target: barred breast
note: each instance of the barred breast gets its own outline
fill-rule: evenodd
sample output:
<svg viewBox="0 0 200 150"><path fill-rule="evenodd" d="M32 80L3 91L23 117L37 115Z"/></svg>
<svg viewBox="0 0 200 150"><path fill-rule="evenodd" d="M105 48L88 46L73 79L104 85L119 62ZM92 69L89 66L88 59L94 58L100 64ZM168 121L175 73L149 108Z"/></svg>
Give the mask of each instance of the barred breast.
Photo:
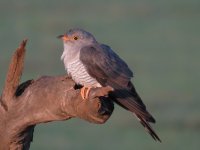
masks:
<svg viewBox="0 0 200 150"><path fill-rule="evenodd" d="M72 78L75 82L84 86L93 87L101 87L101 86L96 79L92 77L88 74L86 69L85 67L80 60L78 60L78 59L74 61L67 64L67 69L66 67L68 74L69 74L73 77Z"/></svg>

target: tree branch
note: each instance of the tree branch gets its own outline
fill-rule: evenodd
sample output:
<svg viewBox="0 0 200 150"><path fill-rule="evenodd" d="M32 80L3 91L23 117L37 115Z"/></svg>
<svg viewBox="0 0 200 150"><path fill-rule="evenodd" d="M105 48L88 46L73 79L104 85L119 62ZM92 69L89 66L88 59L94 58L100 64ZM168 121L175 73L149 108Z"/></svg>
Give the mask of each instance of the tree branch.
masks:
<svg viewBox="0 0 200 150"><path fill-rule="evenodd" d="M23 40L18 49L17 49L12 57L8 71L5 82L4 88L2 94L1 103L5 110L8 110L8 108L14 95L17 88L19 84L23 69L24 64L25 50L26 52L25 48L27 41L28 40Z"/></svg>
<svg viewBox="0 0 200 150"><path fill-rule="evenodd" d="M16 50L11 62L6 80L6 84L4 88L3 94L3 98L2 103L8 108L7 111L3 111L0 108L0 150L28 150L33 137L34 127L38 124L52 121L65 120L76 117L80 118L93 123L104 123L110 116L114 108L113 103L109 98L102 97L109 94L108 93L113 90L109 87L106 87L91 89L90 95L88 100L82 100L80 93L80 89L76 89L74 81L70 78L65 76L58 76L54 77L48 76L44 76L38 79L34 80L29 80L25 82L18 86L19 80L22 72L26 41L23 41L24 44Z"/></svg>

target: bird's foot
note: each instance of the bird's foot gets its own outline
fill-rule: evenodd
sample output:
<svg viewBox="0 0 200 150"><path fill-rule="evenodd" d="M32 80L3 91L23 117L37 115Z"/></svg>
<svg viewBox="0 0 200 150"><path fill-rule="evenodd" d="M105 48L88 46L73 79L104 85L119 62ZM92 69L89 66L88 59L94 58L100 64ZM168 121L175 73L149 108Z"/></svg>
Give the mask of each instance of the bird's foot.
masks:
<svg viewBox="0 0 200 150"><path fill-rule="evenodd" d="M85 99L91 98L100 97L104 96L102 97L108 97L108 94L113 91L115 90L111 87L109 86L105 86L107 87L99 87L95 88L89 87L82 87L81 90L81 95L82 99L87 100Z"/></svg>
<svg viewBox="0 0 200 150"><path fill-rule="evenodd" d="M86 100L87 99L88 99L91 88L92 87L82 87L81 90L81 95L82 99Z"/></svg>
<svg viewBox="0 0 200 150"><path fill-rule="evenodd" d="M98 87L92 90L90 95L92 96L90 97L108 97L109 93L114 91L114 89L112 87L108 86L104 87Z"/></svg>

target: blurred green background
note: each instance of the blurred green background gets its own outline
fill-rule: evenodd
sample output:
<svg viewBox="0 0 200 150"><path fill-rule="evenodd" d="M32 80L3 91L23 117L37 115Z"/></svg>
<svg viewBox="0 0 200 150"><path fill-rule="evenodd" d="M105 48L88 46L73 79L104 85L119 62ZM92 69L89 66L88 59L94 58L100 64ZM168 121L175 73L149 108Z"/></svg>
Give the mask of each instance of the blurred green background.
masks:
<svg viewBox="0 0 200 150"><path fill-rule="evenodd" d="M200 77L200 0L194 0L103 0L99 1L91 0L36 0L32 1L28 0L0 0L0 90L2 88L10 58L12 54L22 39L28 38L27 52L23 77L23 81L43 75L56 75L65 73L63 65L60 59L62 51L62 42L55 37L73 27L81 27L93 33L98 40L111 46L120 56L126 60L130 67L135 73L134 83L150 112L154 115L157 120L157 124L153 126L162 140L161 144L153 141L136 119L131 114L117 106L111 118L104 125L97 125L88 123L78 119L73 119L68 121L51 123L38 125L35 130L33 143L30 150L53 150L57 149L62 150L66 149L79 150L126 150L143 149L154 150L158 149L167 150L197 150L200 146Z"/></svg>

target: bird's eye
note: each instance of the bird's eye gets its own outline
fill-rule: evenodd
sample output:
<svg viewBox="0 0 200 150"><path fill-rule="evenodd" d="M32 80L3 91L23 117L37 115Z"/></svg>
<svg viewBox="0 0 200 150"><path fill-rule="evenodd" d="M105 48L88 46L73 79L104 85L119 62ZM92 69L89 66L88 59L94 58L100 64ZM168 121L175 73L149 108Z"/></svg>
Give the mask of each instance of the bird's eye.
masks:
<svg viewBox="0 0 200 150"><path fill-rule="evenodd" d="M74 36L74 40L78 40L78 37L76 36Z"/></svg>

